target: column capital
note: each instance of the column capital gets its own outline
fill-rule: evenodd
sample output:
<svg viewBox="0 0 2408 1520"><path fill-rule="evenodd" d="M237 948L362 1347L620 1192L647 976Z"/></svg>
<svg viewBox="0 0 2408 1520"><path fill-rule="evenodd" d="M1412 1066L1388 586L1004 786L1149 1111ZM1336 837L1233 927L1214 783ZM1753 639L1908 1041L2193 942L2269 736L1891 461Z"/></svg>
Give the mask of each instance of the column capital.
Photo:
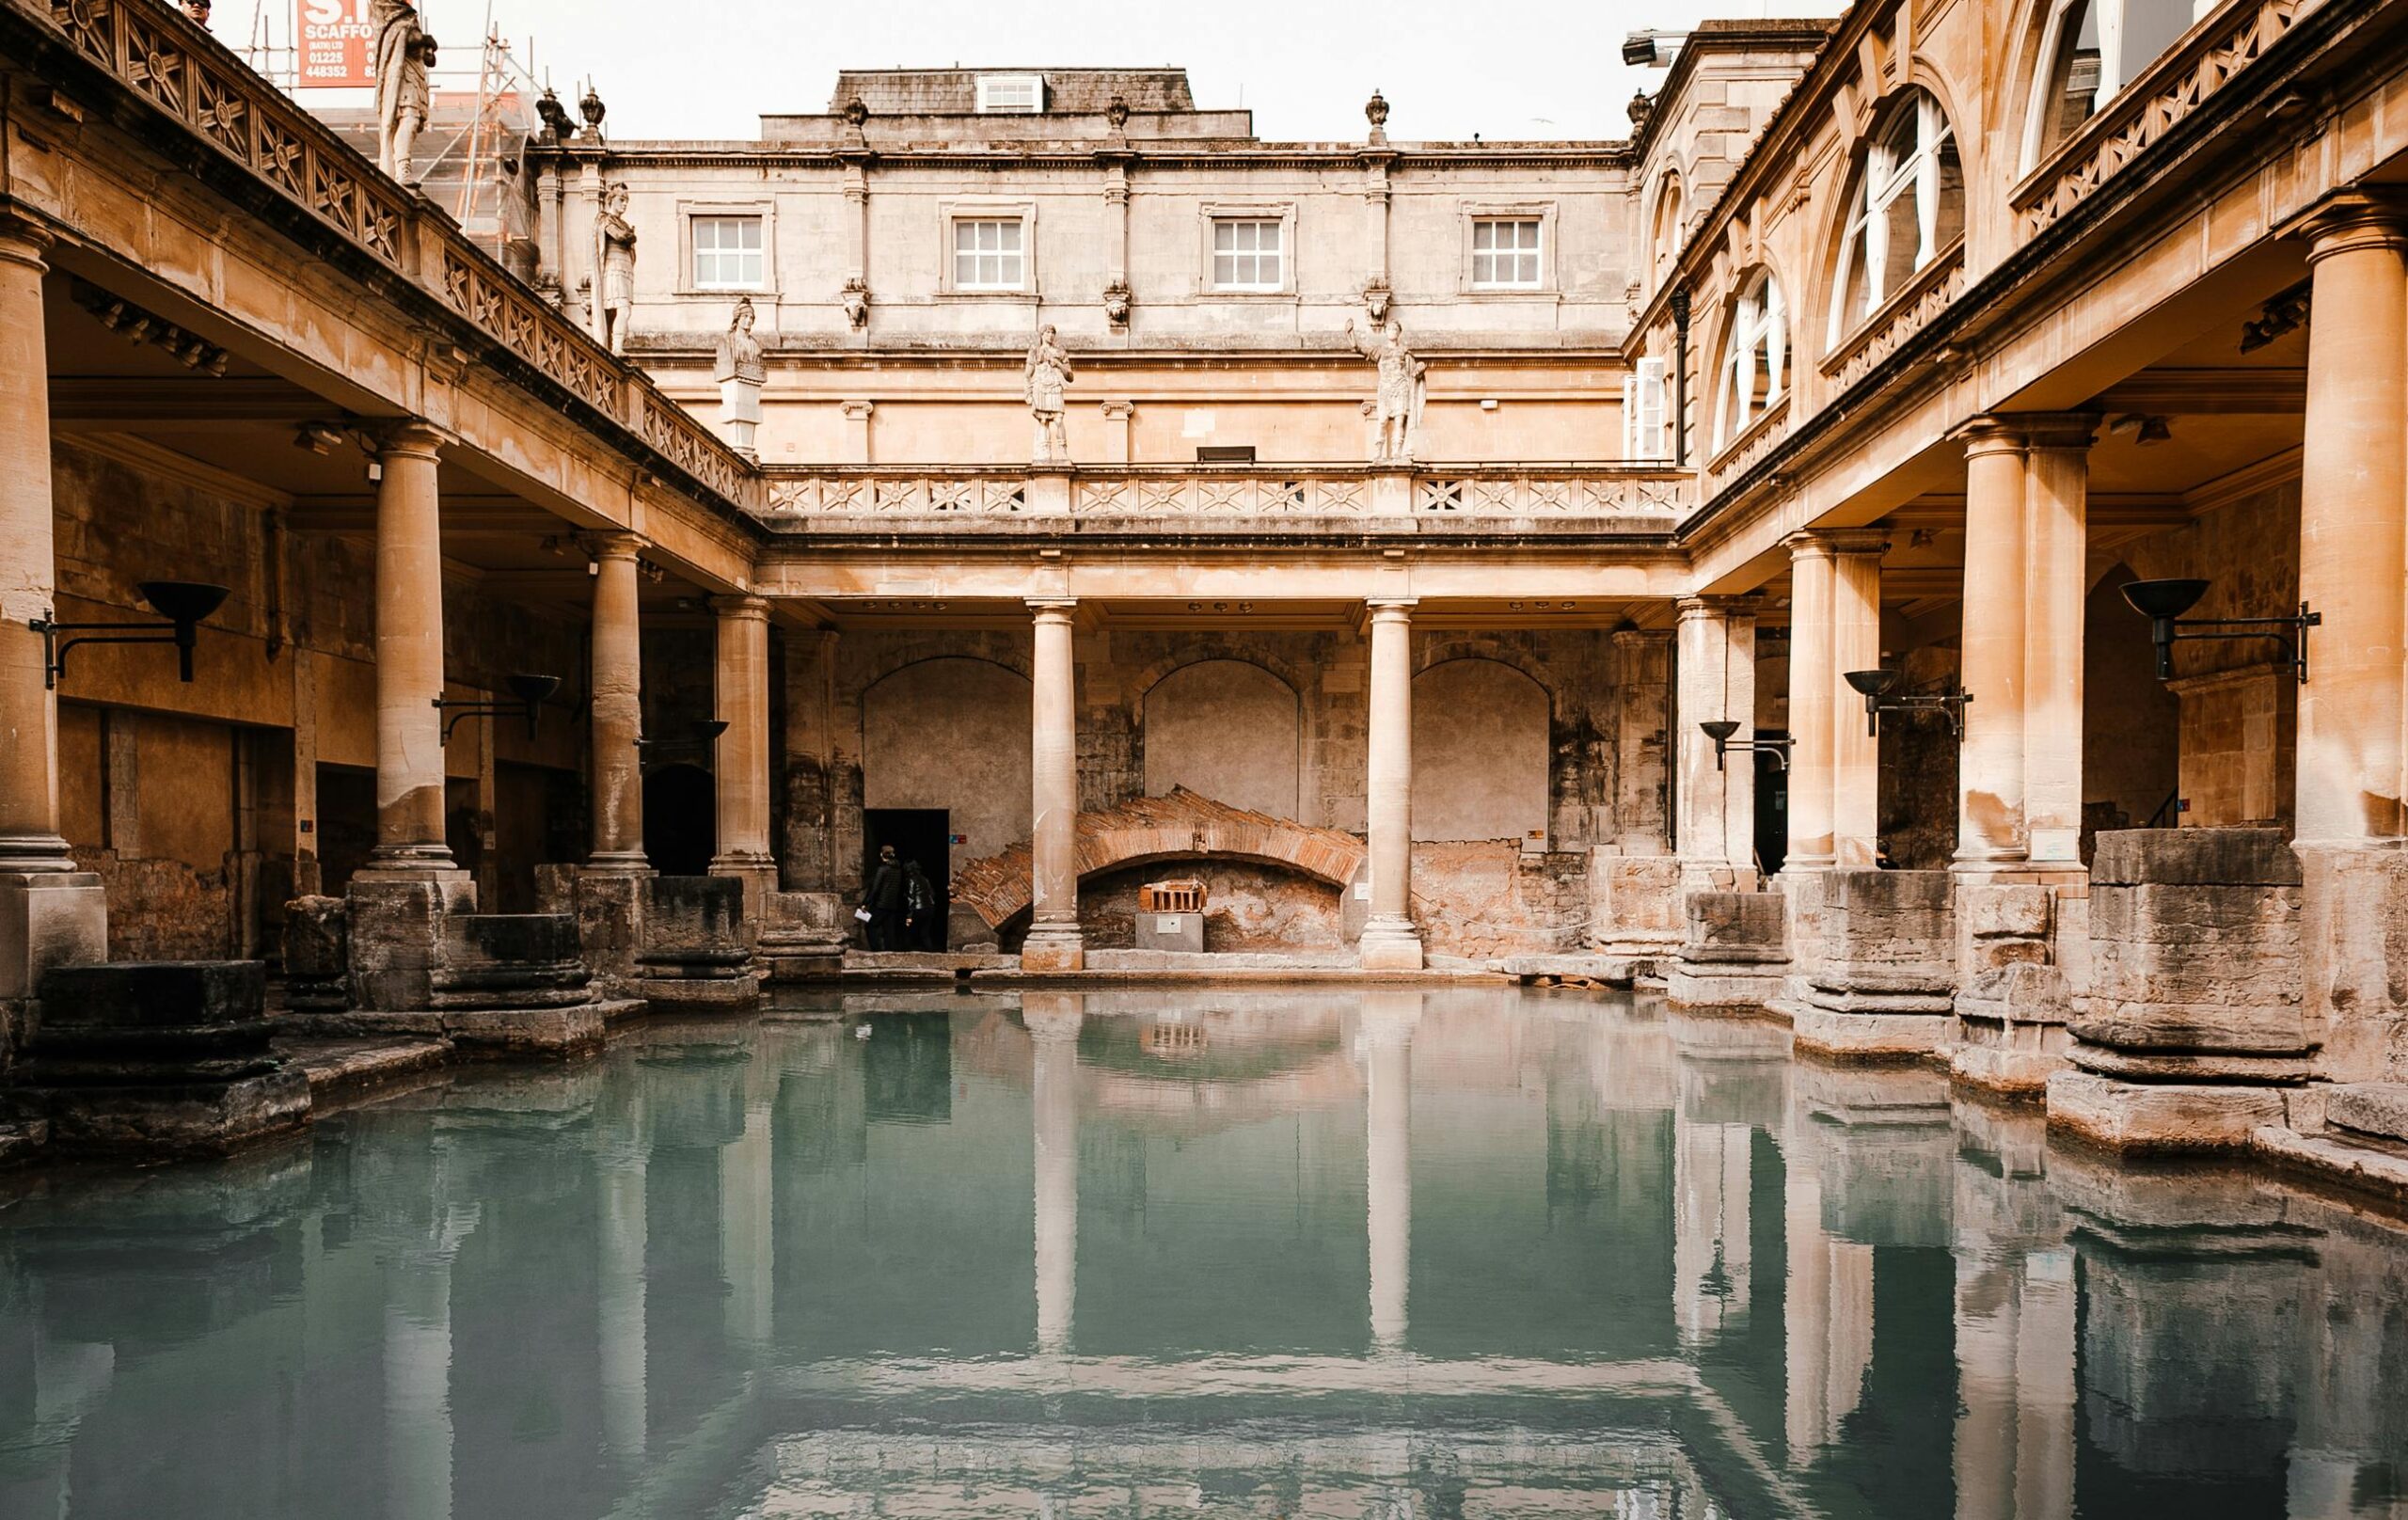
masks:
<svg viewBox="0 0 2408 1520"><path fill-rule="evenodd" d="M1891 546L1891 536L1887 530L1877 528L1806 529L1791 534L1781 542L1791 550L1793 560L1885 554Z"/></svg>
<svg viewBox="0 0 2408 1520"><path fill-rule="evenodd" d="M767 598L751 594L710 595L707 599L709 607L721 620L767 622L771 605Z"/></svg>
<svg viewBox="0 0 2408 1520"><path fill-rule="evenodd" d="M650 544L642 534L624 530L603 530L578 534L578 543L592 559L603 562L618 561L634 562Z"/></svg>
<svg viewBox="0 0 2408 1520"><path fill-rule="evenodd" d="M1674 603L1681 621L1725 621L1737 617L1752 617L1762 606L1762 596L1751 593L1741 594L1699 594L1681 597Z"/></svg>
<svg viewBox="0 0 2408 1520"><path fill-rule="evenodd" d="M1963 444L1968 458L1993 453L2022 453L2027 446L2024 431L2010 418L1995 414L1986 414L1968 420L1947 435L1949 440Z"/></svg>
<svg viewBox="0 0 2408 1520"><path fill-rule="evenodd" d="M1101 414L1108 420L1126 420L1133 415L1134 403L1129 400L1106 400L1100 404Z"/></svg>
<svg viewBox="0 0 2408 1520"><path fill-rule="evenodd" d="M1040 624L1053 623L1069 624L1074 617L1080 603L1074 598L1028 598L1025 604L1033 613L1036 622Z"/></svg>
<svg viewBox="0 0 2408 1520"><path fill-rule="evenodd" d="M2307 258L2310 264L2340 253L2374 248L2408 249L2408 205L2391 196L2351 190L2331 195L2278 230L2284 233L2309 241Z"/></svg>
<svg viewBox="0 0 2408 1520"><path fill-rule="evenodd" d="M1418 598L1402 597L1380 597L1366 599L1365 606L1373 623L1409 624L1413 611L1418 606Z"/></svg>
<svg viewBox="0 0 2408 1520"><path fill-rule="evenodd" d="M876 403L866 399L855 399L839 402L842 416L848 421L867 421L876 408Z"/></svg>
<svg viewBox="0 0 2408 1520"><path fill-rule="evenodd" d="M31 267L38 276L50 268L44 257L56 241L44 224L11 202L0 199L0 262L14 262Z"/></svg>
<svg viewBox="0 0 2408 1520"><path fill-rule="evenodd" d="M436 459L441 448L455 441L452 435L424 420L412 418L393 420L366 429L366 435L373 442L379 462L393 458Z"/></svg>

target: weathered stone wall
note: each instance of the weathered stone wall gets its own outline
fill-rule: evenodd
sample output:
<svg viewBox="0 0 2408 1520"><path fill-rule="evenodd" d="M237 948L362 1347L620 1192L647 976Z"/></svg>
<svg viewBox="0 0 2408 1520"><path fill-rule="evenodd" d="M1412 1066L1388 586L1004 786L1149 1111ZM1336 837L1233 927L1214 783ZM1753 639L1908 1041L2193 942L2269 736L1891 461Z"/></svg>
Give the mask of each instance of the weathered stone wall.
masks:
<svg viewBox="0 0 2408 1520"><path fill-rule="evenodd" d="M1416 635L1418 735L1432 752L1417 760L1417 793L1450 801L1420 828L1416 900L1440 953L1470 955L1574 946L1588 928L1588 853L1596 847L1661 851L1664 822L1661 641L1583 630L1470 635L1434 630ZM800 635L788 641L782 856L788 891L859 892L865 810L884 807L942 809L953 815L956 867L1022 843L1029 832L1028 635L1006 630L879 631ZM1257 807L1293 789L1294 805L1273 815L1358 833L1366 827L1368 656L1354 631L1196 632L1101 627L1078 636L1080 807L1097 813L1195 777L1264 796L1216 800ZM1521 835L1545 829L1553 853L1524 860Z"/></svg>
<svg viewBox="0 0 2408 1520"><path fill-rule="evenodd" d="M2179 784L2190 808L2178 819L2185 828L2258 824L2289 830L2292 815L2297 687L2278 663L2279 646L2256 641L2198 641L2177 644L2174 690L2179 700ZM2140 578L2197 578L2210 580L2210 591L2190 616L2210 619L2287 616L2297 612L2299 597L2300 485L2293 480L2202 516L2181 529L2148 539L2126 548L2125 559ZM2148 648L2146 622L2127 610L2124 636Z"/></svg>
<svg viewBox="0 0 2408 1520"><path fill-rule="evenodd" d="M1206 882L1205 949L1208 953L1336 952L1344 948L1341 898L1338 888L1296 874L1242 863L1140 866L1107 874L1083 885L1080 907L1082 925L1091 949L1131 948L1139 890L1146 883L1174 877L1192 877Z"/></svg>
<svg viewBox="0 0 2408 1520"><path fill-rule="evenodd" d="M174 652L159 646L84 646L73 651L61 689L60 788L64 828L76 853L109 882L112 954L120 957L256 955L276 942L283 903L297 893L342 888L325 870L329 834L345 838L364 822L321 807L321 780L373 768L372 547L364 534L291 531L293 503L180 457L111 436L61 437L52 451L60 618L119 623L152 617L135 589L140 580L168 578L223 583L232 594L201 628L192 685L173 680ZM500 879L530 889L535 851L554 848L564 833L557 818L499 820L495 768L504 764L576 784L585 734L569 708L585 688L577 604L552 610L497 599L465 579L446 584L447 660L453 698L504 690L508 674L534 671L562 676L562 697L534 742L514 720L461 722L445 752L452 840L490 891ZM527 795L553 797L557 781Z"/></svg>

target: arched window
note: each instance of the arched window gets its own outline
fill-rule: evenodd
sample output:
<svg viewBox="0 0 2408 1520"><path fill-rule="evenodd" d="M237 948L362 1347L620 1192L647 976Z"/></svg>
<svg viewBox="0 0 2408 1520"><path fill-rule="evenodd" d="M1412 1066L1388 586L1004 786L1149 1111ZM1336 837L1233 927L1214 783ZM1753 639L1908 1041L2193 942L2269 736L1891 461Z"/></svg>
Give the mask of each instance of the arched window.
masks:
<svg viewBox="0 0 2408 1520"><path fill-rule="evenodd" d="M1848 203L1850 212L1840 252L1830 319L1830 340L1835 344L1962 235L1964 220L1963 176L1954 132L1935 97L1916 88L1891 106L1866 146Z"/></svg>
<svg viewBox="0 0 2408 1520"><path fill-rule="evenodd" d="M2175 44L2196 21L2214 9L2218 0L2052 0L2042 38L2042 70L2022 164L2026 170L2081 126Z"/></svg>
<svg viewBox="0 0 2408 1520"><path fill-rule="evenodd" d="M1651 234L1652 268L1659 280L1670 272L1679 254L1687 218L1686 196L1682 182L1677 174L1668 172L1659 182Z"/></svg>
<svg viewBox="0 0 2408 1520"><path fill-rule="evenodd" d="M1720 449L1747 430L1752 421L1786 396L1788 340L1785 302L1780 285L1768 271L1759 271L1747 284L1735 308L1722 370L1716 448Z"/></svg>

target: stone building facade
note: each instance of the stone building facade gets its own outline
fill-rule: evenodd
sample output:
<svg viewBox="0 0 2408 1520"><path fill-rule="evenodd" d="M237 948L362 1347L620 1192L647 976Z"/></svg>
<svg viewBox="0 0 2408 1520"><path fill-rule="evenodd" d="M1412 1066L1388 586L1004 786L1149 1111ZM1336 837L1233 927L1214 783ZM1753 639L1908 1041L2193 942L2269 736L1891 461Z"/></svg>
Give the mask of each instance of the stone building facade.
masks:
<svg viewBox="0 0 2408 1520"><path fill-rule="evenodd" d="M1112 963L1146 875L1173 864L1211 879L1220 947L1406 971L1584 951L1607 970L1669 973L1675 1000L1769 1007L1827 1054L1952 1061L1965 1081L2048 1093L2060 1123L2120 1144L2261 1145L2321 1133L2324 1093L2403 1074L2398 958L2408 528L2408 227L2397 204L2408 4L2296 0L2019 0L1857 6L1833 23L1712 24L1690 35L1623 142L1416 143L1371 99L1358 141L1264 143L1243 113L1198 107L1178 70L959 69L842 74L826 113L772 117L745 143L626 139L560 111L526 158L533 244L506 267L157 0L0 1L0 1005L22 1019L46 966L99 958L272 951L288 903L347 896L352 925L414 926L352 947L355 1013L446 987L446 951L539 904L573 915L618 991L647 983L641 904L685 901L648 873L735 880L753 931L827 946L883 842L963 882L948 935L1043 973ZM190 653L68 640L153 616L135 588L166 576L226 587ZM2250 944L2291 895L2306 954L2175 967L2148 949L2204 921ZM2202 580L2162 657L2124 586ZM557 680L530 731L513 676Z"/></svg>

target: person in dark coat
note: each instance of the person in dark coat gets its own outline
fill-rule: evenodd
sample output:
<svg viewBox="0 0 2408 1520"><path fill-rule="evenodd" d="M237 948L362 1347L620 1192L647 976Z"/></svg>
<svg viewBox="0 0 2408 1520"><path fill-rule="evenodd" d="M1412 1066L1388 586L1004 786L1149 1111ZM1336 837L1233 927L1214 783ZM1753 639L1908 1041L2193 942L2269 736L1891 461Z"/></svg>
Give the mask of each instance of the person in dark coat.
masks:
<svg viewBox="0 0 2408 1520"><path fill-rule="evenodd" d="M879 853L879 861L867 885L862 905L871 915L866 930L870 949L876 953L904 949L904 927L907 918L908 882L893 846L882 846Z"/></svg>
<svg viewBox="0 0 2408 1520"><path fill-rule="evenodd" d="M938 952L943 949L944 913L932 882L918 861L912 860L905 863L907 922L910 947L926 952Z"/></svg>

